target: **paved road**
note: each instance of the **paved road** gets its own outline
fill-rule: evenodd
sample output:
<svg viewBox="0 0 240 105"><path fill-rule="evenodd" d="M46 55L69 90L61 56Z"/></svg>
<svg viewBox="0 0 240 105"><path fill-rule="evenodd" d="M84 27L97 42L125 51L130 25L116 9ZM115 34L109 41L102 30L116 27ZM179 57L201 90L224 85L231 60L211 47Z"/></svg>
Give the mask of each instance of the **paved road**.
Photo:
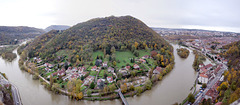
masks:
<svg viewBox="0 0 240 105"><path fill-rule="evenodd" d="M212 87L221 77L224 72L224 71L228 70L227 66L225 64L221 63L219 63L223 65L222 69L219 70L215 78L207 84L207 88L205 89L201 95L199 95L199 96L195 101L193 104L194 105L198 105L200 102L204 97L207 91L211 88L212 88Z"/></svg>
<svg viewBox="0 0 240 105"><path fill-rule="evenodd" d="M16 87L12 84L11 91L12 89L12 94L15 105L22 105L21 101L20 96Z"/></svg>
<svg viewBox="0 0 240 105"><path fill-rule="evenodd" d="M2 82L5 84L11 84L11 88L13 100L15 105L22 105L22 104L19 92L18 93L17 87L13 84L11 83L7 80L1 75L0 74L1 78L0 76Z"/></svg>

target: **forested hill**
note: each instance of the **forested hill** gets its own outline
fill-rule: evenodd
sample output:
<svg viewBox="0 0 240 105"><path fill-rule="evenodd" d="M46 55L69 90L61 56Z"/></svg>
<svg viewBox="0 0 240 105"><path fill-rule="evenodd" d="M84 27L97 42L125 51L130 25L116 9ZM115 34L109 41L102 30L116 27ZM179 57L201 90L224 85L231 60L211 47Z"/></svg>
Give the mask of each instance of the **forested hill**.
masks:
<svg viewBox="0 0 240 105"><path fill-rule="evenodd" d="M16 44L15 39L19 40L21 39L30 38L34 38L34 37L45 33L45 31L41 29L31 27L21 26L14 27L8 26L0 26L0 45L7 44Z"/></svg>
<svg viewBox="0 0 240 105"><path fill-rule="evenodd" d="M47 56L51 56L61 50L72 50L74 55L80 55L85 54L85 58L91 51L102 50L106 50L107 53L110 53L110 49L114 46L116 50L123 50L127 49L131 50L134 47L138 49L152 48L154 50L159 50L162 48L168 49L172 49L168 42L166 42L163 38L150 28L141 21L135 18L130 16L126 16L118 17L110 16L112 17L98 18L92 19L86 22L80 23L64 31L58 31L56 36L55 33L48 33L42 36L37 38L29 45L27 49L31 56L29 57L37 56L41 56L43 59Z"/></svg>
<svg viewBox="0 0 240 105"><path fill-rule="evenodd" d="M223 47L224 50L225 48L226 52L222 53L221 55L226 58L228 59L228 66L231 68L239 69L240 67L239 63L240 61L240 41L236 41L238 42L234 42L230 44Z"/></svg>
<svg viewBox="0 0 240 105"><path fill-rule="evenodd" d="M236 41L238 42L234 42L222 48L227 50L224 53L220 54L229 60L228 61L229 70L224 72L224 80L221 84L217 89L219 93L218 99L217 100L222 102L222 105L228 105L237 100L240 98L240 67L239 63L240 59L240 41Z"/></svg>

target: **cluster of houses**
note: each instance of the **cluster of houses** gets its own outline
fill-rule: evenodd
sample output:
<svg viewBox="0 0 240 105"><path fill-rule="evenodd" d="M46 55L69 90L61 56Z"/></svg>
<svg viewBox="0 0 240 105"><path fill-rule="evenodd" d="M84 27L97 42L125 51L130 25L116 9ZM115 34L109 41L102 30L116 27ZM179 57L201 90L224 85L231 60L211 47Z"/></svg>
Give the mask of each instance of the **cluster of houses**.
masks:
<svg viewBox="0 0 240 105"><path fill-rule="evenodd" d="M42 62L41 58L37 57L35 57L32 59L38 63L41 63Z"/></svg>
<svg viewBox="0 0 240 105"><path fill-rule="evenodd" d="M99 78L97 81L97 88L99 89L103 89L103 88L105 84L107 80L109 82L107 83L112 83L114 81L112 76L108 76L107 79Z"/></svg>
<svg viewBox="0 0 240 105"><path fill-rule="evenodd" d="M219 70L222 69L223 65L221 64L213 66L214 65L210 64L206 65L206 66L202 64L200 69L199 72L198 82L202 83L206 83L206 84L210 82L211 80L215 78ZM203 101L203 99L212 99L213 101L216 100L219 94L218 93L217 88L221 83L223 80L224 76L223 76L218 80L217 81L209 90L208 89L201 101ZM213 69L214 68L216 69Z"/></svg>
<svg viewBox="0 0 240 105"><path fill-rule="evenodd" d="M58 69L57 71L49 75L47 78L50 78L50 75L54 76L63 80L64 81L72 80L78 78L85 77L83 81L83 82L82 86L89 86L93 81L96 85L97 83L97 88L102 89L106 83L112 83L115 81L113 77L114 76L108 76L105 78L97 78L97 76L88 75L86 78L86 74L87 75L89 71L86 71L87 68L83 66L79 67L74 67L69 66L71 64L70 62L67 62L68 65L69 67L66 69L64 68L60 69L56 67L56 64L44 63L42 62L41 58L35 57L33 58L34 62L41 64L43 64L38 67L40 67L44 66L45 68L43 69L47 72L46 73L52 72L55 70L53 69ZM116 71L114 67L108 66L108 62L102 62L102 60L101 59L97 59L94 66L89 69L92 71L97 71L99 75L100 72L103 68L107 70L107 72L112 74L115 75L116 78L117 76L115 72ZM122 76L126 76L130 74L130 71L131 69L138 70L140 69L140 66L138 64L134 64L131 68L131 66L126 66L118 70L118 73L122 73ZM144 76L142 77L136 77L135 79L136 81L131 82L127 83L128 86L133 85L143 85L147 78L148 77ZM136 62L145 63L146 63L146 60L144 60L151 57L148 55L147 55L135 60ZM156 67L156 68L153 72L156 74L158 74L163 71L161 67ZM59 63L58 66L62 66L66 65L66 62L61 62L63 63Z"/></svg>
<svg viewBox="0 0 240 105"><path fill-rule="evenodd" d="M45 63L44 66L45 66L45 70L48 72L51 72L53 67L54 67L54 65L49 63Z"/></svg>
<svg viewBox="0 0 240 105"><path fill-rule="evenodd" d="M139 76L141 77L136 77L132 78L135 80L131 82L124 81L126 80L123 81L128 83L126 83L128 88L129 87L132 85L135 87L137 87L143 85L144 85L145 81L149 79L150 78L148 78L145 76Z"/></svg>
<svg viewBox="0 0 240 105"><path fill-rule="evenodd" d="M215 58L215 61L224 63L226 66L228 62L228 60L221 57L220 56L219 54L212 57Z"/></svg>
<svg viewBox="0 0 240 105"><path fill-rule="evenodd" d="M220 69L225 69L223 65L227 65L228 61L228 60L223 58L219 55L215 55L214 52L218 53L221 51L218 49L225 45L231 42L229 39L221 40L211 40L216 38L212 37L214 38L205 39L200 40L196 39L194 41L190 42L186 42L184 43L188 46L192 46L192 47L197 49L201 51L208 56L213 60L219 63L218 65L206 64L208 65L200 64L199 67L199 74L197 79L199 83L205 83L207 84L216 77ZM219 80L208 90L206 92L204 96L201 101L203 101L203 99L210 99L214 101L216 100L219 94L218 93L217 88L222 82L224 78L224 76L221 76ZM214 43L211 42L218 42L218 44ZM214 49L212 48L215 47ZM217 104L219 104L218 102ZM226 42L227 41L229 42ZM205 47L202 47L203 46Z"/></svg>
<svg viewBox="0 0 240 105"><path fill-rule="evenodd" d="M199 64L200 70L199 71L199 75L198 79L199 83L206 83L206 84L211 80L216 77L216 76L218 72L222 67L222 64L216 65L216 67L217 68L213 69L214 66L211 64L206 65L202 64L200 66Z"/></svg>
<svg viewBox="0 0 240 105"><path fill-rule="evenodd" d="M63 79L64 81L67 80L71 80L77 78L81 78L79 77L84 76L88 73L86 71L85 73L86 67L82 66L83 67L68 67L68 69L66 71L66 75Z"/></svg>
<svg viewBox="0 0 240 105"><path fill-rule="evenodd" d="M207 37L209 38L193 39L188 39L182 43L188 46L191 46L195 48L206 52L207 53L216 52L220 53L220 50L217 49L219 49L226 45L236 41L240 40L240 37ZM214 47L216 49L211 49Z"/></svg>
<svg viewBox="0 0 240 105"><path fill-rule="evenodd" d="M210 88L206 93L204 97L205 99L209 99L216 100L218 96L218 93L217 88L220 84L222 82L218 81L213 85L214 86ZM202 100L203 102L203 99Z"/></svg>

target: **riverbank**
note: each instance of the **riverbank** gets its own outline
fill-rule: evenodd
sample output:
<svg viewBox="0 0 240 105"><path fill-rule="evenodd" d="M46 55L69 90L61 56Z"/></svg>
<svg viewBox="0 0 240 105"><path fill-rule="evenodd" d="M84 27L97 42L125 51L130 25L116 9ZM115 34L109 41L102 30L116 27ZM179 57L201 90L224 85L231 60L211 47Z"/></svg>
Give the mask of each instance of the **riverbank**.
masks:
<svg viewBox="0 0 240 105"><path fill-rule="evenodd" d="M191 47L187 47L190 49L194 51L195 57L193 65L194 69L198 71L196 81L194 82L194 86L192 87L194 90L190 92L188 97L185 98L181 104L181 105L185 105L188 101L189 100L189 96L192 95L194 99L193 104L196 105L197 102L198 105L203 97L204 99L204 96L209 89L212 88L213 84L215 84L220 78L223 72L224 71L220 71L224 69L222 69L219 71L217 70L216 74L216 78L215 76L211 77L210 78L207 83L201 83L199 84L198 80L199 76L199 71L200 73L199 68L200 70L199 66L202 65L201 67L204 67L206 65L216 65L217 63L210 58L208 57L206 53L204 54L200 51L197 49ZM207 86L204 89L202 88L203 92L199 90L202 90L199 87L203 87L202 84L204 84ZM199 85L201 86L199 86L198 87L198 90L196 85ZM201 57L201 56L205 58L203 60ZM220 66L218 65L217 65L218 68ZM200 58L197 57L200 56ZM224 65L222 64L221 64L220 65ZM196 98L196 101L195 100Z"/></svg>
<svg viewBox="0 0 240 105"><path fill-rule="evenodd" d="M40 75L32 70L34 68L31 68L28 64L27 66L28 62L24 61L23 62L20 58L19 63L19 65L21 70L24 70L29 73L33 75L38 77L41 83L42 84L43 84L45 88L51 91L53 91L54 90L50 87L49 86L51 85L50 82ZM93 101L98 100L100 101L107 100L119 99L120 98L118 94L116 93L118 92L112 92L108 93L98 93L99 95L91 95L91 97L89 97L85 92L83 98L81 99ZM145 86L142 86L140 90L135 90L134 88L134 91L130 91L133 89L129 89L132 87L128 87L127 92L123 94L125 98L126 97L132 97L136 95L138 96L142 93L143 93L148 90ZM65 95L72 97L78 97L78 95L59 88L55 88L57 91L57 93ZM163 77L169 73L173 68L168 68L165 74L160 78L155 78L155 79L152 86L150 87L154 86L153 87L159 82L157 81L161 81ZM100 95L102 94L110 94L106 96L104 96ZM157 75L153 76L156 77L157 77ZM117 88L115 91L118 90ZM35 67L34 69L36 69Z"/></svg>
<svg viewBox="0 0 240 105"><path fill-rule="evenodd" d="M179 47L177 45L173 45L174 49L175 66L172 71L162 78L163 80L160 82L158 82L152 86L152 89L143 93L139 96L130 96L126 98L129 104L130 105L144 105L148 104L155 105L170 105L176 102L181 103L188 94L193 84L196 77L196 73L192 68L191 63L193 62L194 56L191 52L189 57L185 59L180 58L177 54L175 49ZM6 62L2 59L0 59L0 64L2 68L0 71L6 73L10 81L16 85L19 89L20 94L24 105L80 105L78 104L87 105L97 105L101 104L106 105L122 105L121 100L117 99L101 101L89 101L86 99L78 101L71 100L68 96L64 95L55 94L54 92L50 91L43 86L39 80L32 80L33 76L27 72L20 70L18 65L18 61L20 57L17 54L17 59L12 62ZM13 53L17 53L15 49ZM184 65L188 63L190 65Z"/></svg>
<svg viewBox="0 0 240 105"><path fill-rule="evenodd" d="M136 61L132 62L135 66L131 65L122 66L120 70L114 67L118 71L112 71L121 75L115 77L109 73L100 73L103 68L104 72L108 70L107 67L99 66L103 62L98 63L98 67L91 64L85 67L81 65L65 61L51 62L45 59L42 59L38 57L28 58L25 52L24 62L21 58L19 61L19 65L21 69L26 71L34 75L34 78L40 78L44 85L49 90L60 92L61 94L65 94L69 96L77 99L77 100L87 96L86 93L89 89L90 85L89 83L94 83L95 85L89 90L98 90L98 94L102 94L108 96L108 98L114 98L117 96L113 91L119 89L110 89L109 85L118 85L122 88L124 86L122 90L123 93L127 93L133 91L134 94L138 89L138 94L143 92L145 90L144 86L146 81L149 79L150 83L147 89L151 89L153 83L157 82L157 80L161 80L163 76L164 76L172 70L174 65L174 58L171 52L167 51L166 52L168 55L166 59L163 59L165 50L163 48L162 51L163 55L155 51L158 55L159 61L161 56L161 63L155 64L162 67L156 67L161 69L157 70L153 70L155 68L153 65L153 58L148 56L149 52L143 54L147 56L144 58L139 57ZM66 88L70 82L75 79L81 81L79 89L74 90ZM104 88L100 88L97 82L99 80L108 81L104 83ZM112 78L121 77L113 80L117 81L110 82L108 78ZM146 63L149 65L143 65L142 63L148 61L152 63ZM64 72L63 75L59 76L60 71ZM111 63L106 63L106 65L110 64L109 68L112 67ZM64 66L58 66L62 64L60 63L64 63ZM65 67L65 64L72 66ZM116 96L114 97L111 93L112 92ZM129 88L133 85L133 89ZM153 71L158 72L153 74ZM145 70L146 66L149 68ZM94 74L98 71L97 75ZM28 65L29 62L32 65ZM153 69L151 69L147 66L149 66ZM149 78L147 77L149 72ZM135 79L137 81L131 81ZM172 59L167 59L170 57ZM142 60L146 58L147 60ZM98 76L99 73L102 74ZM51 80L54 81L55 82L51 82ZM75 83L76 87L78 85ZM87 75L85 76L86 71ZM98 61L99 57L96 61ZM125 75L126 73L127 71L127 75ZM42 67L44 68L37 68ZM157 55L153 56L154 57ZM130 73L131 70L131 75Z"/></svg>

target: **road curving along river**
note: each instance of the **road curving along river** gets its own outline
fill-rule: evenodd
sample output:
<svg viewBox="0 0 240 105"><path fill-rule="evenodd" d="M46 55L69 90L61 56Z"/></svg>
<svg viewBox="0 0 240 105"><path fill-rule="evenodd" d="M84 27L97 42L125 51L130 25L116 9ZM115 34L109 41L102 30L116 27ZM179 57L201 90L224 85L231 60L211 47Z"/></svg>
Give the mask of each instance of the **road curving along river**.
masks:
<svg viewBox="0 0 240 105"><path fill-rule="evenodd" d="M180 46L172 44L174 48L175 66L173 70L169 74L165 76L163 80L155 85L152 89L143 93L139 96L131 97L127 98L129 105L170 105L176 102L181 103L187 96L190 92L190 90L193 85L196 78L197 73L193 70L192 65L194 59L194 55L192 51L191 52L187 59L180 58L177 54L176 49ZM18 65L19 54L16 59L12 62L8 62L0 58L0 72L5 73L10 81L18 87L19 91L22 101L23 105L77 105L81 104L92 105L122 105L121 100L118 99L106 101L85 101L87 100L79 101L75 101L68 98L67 96L54 94L43 87L38 80L32 80L32 76L28 73L24 71L21 71ZM16 53L16 49L12 52Z"/></svg>

